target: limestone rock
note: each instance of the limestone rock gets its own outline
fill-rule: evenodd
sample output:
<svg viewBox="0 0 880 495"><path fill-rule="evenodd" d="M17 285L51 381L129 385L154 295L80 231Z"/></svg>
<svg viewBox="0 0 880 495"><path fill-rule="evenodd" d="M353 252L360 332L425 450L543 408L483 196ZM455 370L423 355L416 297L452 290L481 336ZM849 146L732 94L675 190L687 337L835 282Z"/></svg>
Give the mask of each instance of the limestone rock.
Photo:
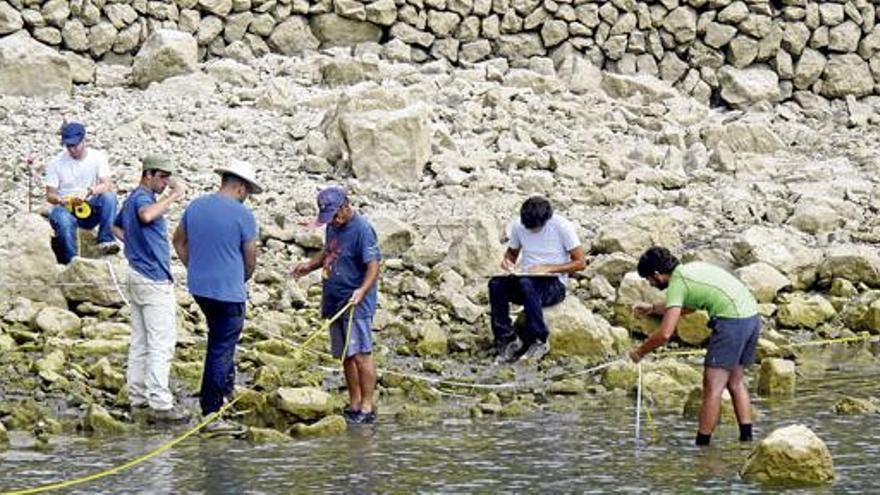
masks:
<svg viewBox="0 0 880 495"><path fill-rule="evenodd" d="M872 400L854 397L844 397L836 402L832 407L832 411L836 414L841 415L849 415L872 414L880 413L880 402L876 399Z"/></svg>
<svg viewBox="0 0 880 495"><path fill-rule="evenodd" d="M47 221L37 214L20 214L11 216L0 231L0 254L15 270L0 269L0 300L12 300L18 296L34 301L46 302L60 307L65 305L65 299L60 289L52 286L62 268L57 265L53 256L48 255L53 230ZM5 75L0 69L0 88ZM0 41L1 45L8 37Z"/></svg>
<svg viewBox="0 0 880 495"><path fill-rule="evenodd" d="M822 94L827 97L838 98L850 95L860 97L873 93L874 81L868 63L856 54L849 53L842 55L832 55L825 68L822 89Z"/></svg>
<svg viewBox="0 0 880 495"><path fill-rule="evenodd" d="M385 258L399 257L414 245L415 233L410 226L393 216L382 214L370 215L370 221L376 231L379 240L381 253Z"/></svg>
<svg viewBox="0 0 880 495"><path fill-rule="evenodd" d="M271 428L249 427L246 436L248 441L255 444L283 444L291 441L291 437L277 430Z"/></svg>
<svg viewBox="0 0 880 495"><path fill-rule="evenodd" d="M610 96L617 98L628 98L636 94L641 94L647 99L652 101L669 99L678 96L678 92L666 82L649 75L643 74L639 74L632 76L623 75L606 72L602 80L602 89Z"/></svg>
<svg viewBox="0 0 880 495"><path fill-rule="evenodd" d="M68 265L59 277L59 282L71 284L63 287L64 296L70 301L91 302L101 306L117 306L123 303L122 296L114 284L108 261L77 257ZM122 283L119 277L127 271L121 267L113 267L117 282Z"/></svg>
<svg viewBox="0 0 880 495"><path fill-rule="evenodd" d="M81 319L75 314L69 311L59 308L50 306L42 309L36 316L34 323L37 328L47 336L76 336L81 327Z"/></svg>
<svg viewBox="0 0 880 495"><path fill-rule="evenodd" d="M105 390L116 393L122 389L126 382L125 376L120 372L113 368L107 356L103 357L88 369L89 373L92 377L96 386Z"/></svg>
<svg viewBox="0 0 880 495"><path fill-rule="evenodd" d="M299 423L295 424L291 432L294 436L299 437L328 436L343 434L347 428L347 424L344 418L339 415L328 416L313 424L307 424Z"/></svg>
<svg viewBox="0 0 880 495"><path fill-rule="evenodd" d="M544 316L545 322L550 332L549 343L551 356L580 356L596 360L604 359L614 353L614 339L611 333L611 325L602 317L590 311L575 297L568 296L560 304L544 308Z"/></svg>
<svg viewBox="0 0 880 495"><path fill-rule="evenodd" d="M5 2L0 2L0 35L5 35L20 30L24 25L22 17L18 11L7 3Z"/></svg>
<svg viewBox="0 0 880 495"><path fill-rule="evenodd" d="M309 420L321 418L331 414L333 407L330 395L322 390L314 387L305 387L293 388L283 387L278 389L273 397L274 403L278 409L289 413L302 420Z"/></svg>
<svg viewBox="0 0 880 495"><path fill-rule="evenodd" d="M461 232L452 242L442 264L451 268L463 276L469 278L475 278L489 276L497 273L499 264L505 248L500 242L501 236L494 221L483 216L475 216L467 219L462 227Z"/></svg>
<svg viewBox="0 0 880 495"><path fill-rule="evenodd" d="M72 88L72 78L69 65L66 59L54 50L36 41L26 31L22 30L10 35L0 38L0 94L12 96L27 96L38 97L56 95L70 95Z"/></svg>
<svg viewBox="0 0 880 495"><path fill-rule="evenodd" d="M830 206L812 201L799 201L792 216L785 222L803 232L814 234L833 230L840 226L841 222L841 218L835 209Z"/></svg>
<svg viewBox="0 0 880 495"><path fill-rule="evenodd" d="M819 275L821 280L830 280L834 278L842 278L854 283L862 282L872 287L880 287L880 258L875 249L856 245L843 245L830 248L825 254L825 257L819 268Z"/></svg>
<svg viewBox="0 0 880 495"><path fill-rule="evenodd" d="M859 295L858 297L845 306L841 313L841 317L847 328L854 330L861 330L868 331L874 334L880 334L880 291L872 290Z"/></svg>
<svg viewBox="0 0 880 495"><path fill-rule="evenodd" d="M416 348L420 356L445 356L448 352L448 338L446 333L436 322L430 321L422 326L419 330L419 341Z"/></svg>
<svg viewBox="0 0 880 495"><path fill-rule="evenodd" d="M232 10L233 4L233 0L198 0L198 6L202 8L203 10L220 17L226 17Z"/></svg>
<svg viewBox="0 0 880 495"><path fill-rule="evenodd" d="M132 71L133 83L142 88L146 88L151 82L160 82L171 77L190 73L196 70L198 61L197 42L193 36L183 32L163 29L154 32L144 43L136 55Z"/></svg>
<svg viewBox="0 0 880 495"><path fill-rule="evenodd" d="M297 54L306 50L315 50L320 46L320 42L313 34L305 18L300 16L292 16L276 26L270 35L267 40L269 46L275 50L285 55L292 55Z"/></svg>
<svg viewBox="0 0 880 495"><path fill-rule="evenodd" d="M100 436L121 434L128 431L128 427L123 423L113 418L105 408L98 404L91 404L86 415L83 419L82 425L84 430Z"/></svg>
<svg viewBox="0 0 880 495"><path fill-rule="evenodd" d="M768 483L822 484L833 481L834 477L833 463L830 451L823 441L804 425L792 425L774 431L757 445L746 461L740 472L745 479Z"/></svg>
<svg viewBox="0 0 880 495"><path fill-rule="evenodd" d="M600 230L593 246L593 251L597 253L609 253L622 252L636 258L640 256L647 248L662 243L670 249L676 249L680 244L680 238L677 232L676 222L670 217L661 213L647 213L634 216L623 222L610 223Z"/></svg>
<svg viewBox="0 0 880 495"><path fill-rule="evenodd" d="M628 329L633 332L649 335L655 331L659 323L659 319L635 317L632 312L632 305L638 302L647 302L652 303L664 301L663 294L657 289L652 287L647 280L640 277L637 272L633 271L626 274L620 283L617 293L617 297L614 303L614 323Z"/></svg>
<svg viewBox="0 0 880 495"><path fill-rule="evenodd" d="M736 274L750 290L755 297L758 303L768 303L773 301L780 290L790 285L789 279L775 268L767 263L757 262L740 268L736 270Z"/></svg>
<svg viewBox="0 0 880 495"><path fill-rule="evenodd" d="M512 60L525 59L535 56L544 56L546 52L539 34L535 33L522 33L518 34L504 35L497 40L497 51L498 55Z"/></svg>
<svg viewBox="0 0 880 495"><path fill-rule="evenodd" d="M821 255L817 250L806 247L794 237L784 231L762 227L751 227L737 239L731 252L740 264L748 264L760 261L769 264L787 276L791 282L794 289L803 289L810 286L816 280L816 269L821 259Z"/></svg>
<svg viewBox="0 0 880 495"><path fill-rule="evenodd" d="M780 98L778 75L774 71L768 68L759 68L737 69L733 67L725 66L718 73L718 77L721 88L721 97L728 103L735 107L745 107L762 101L775 102Z"/></svg>
<svg viewBox="0 0 880 495"><path fill-rule="evenodd" d="M711 330L708 325L709 321L708 313L704 311L696 311L683 317L679 322L676 329L676 333L681 341L691 345L698 346L706 342L711 334Z"/></svg>
<svg viewBox="0 0 880 495"><path fill-rule="evenodd" d="M328 85L350 85L361 81L370 80L375 80L381 78L378 64L372 62L344 59L334 59L326 62L321 65L321 71L322 81Z"/></svg>
<svg viewBox="0 0 880 495"><path fill-rule="evenodd" d="M762 360L759 372L758 383L758 391L760 395L769 396L790 396L794 394L796 382L795 363L792 361L776 358L769 358Z"/></svg>
<svg viewBox="0 0 880 495"><path fill-rule="evenodd" d="M695 10L686 6L680 6L671 11L664 19L662 24L663 28L674 36L676 42L681 43L686 43L695 39L697 30L697 15Z"/></svg>
<svg viewBox="0 0 880 495"><path fill-rule="evenodd" d="M373 23L344 18L335 14L325 14L310 18L309 24L311 31L320 43L321 47L344 46L354 45L365 42L379 42L382 36L382 29Z"/></svg>
<svg viewBox="0 0 880 495"><path fill-rule="evenodd" d="M394 1L392 0L377 0L366 5L366 20L374 24L382 26L391 26L396 22L398 15L398 11Z"/></svg>
<svg viewBox="0 0 880 495"><path fill-rule="evenodd" d="M347 113L340 118L340 127L346 143L354 174L359 179L381 184L414 184L420 181L425 165L431 157L431 134L427 108L419 103L400 110L376 110L358 113Z"/></svg>
<svg viewBox="0 0 880 495"><path fill-rule="evenodd" d="M836 315L836 311L829 301L820 295L793 294L782 298L778 305L776 317L779 324L784 327L813 329Z"/></svg>

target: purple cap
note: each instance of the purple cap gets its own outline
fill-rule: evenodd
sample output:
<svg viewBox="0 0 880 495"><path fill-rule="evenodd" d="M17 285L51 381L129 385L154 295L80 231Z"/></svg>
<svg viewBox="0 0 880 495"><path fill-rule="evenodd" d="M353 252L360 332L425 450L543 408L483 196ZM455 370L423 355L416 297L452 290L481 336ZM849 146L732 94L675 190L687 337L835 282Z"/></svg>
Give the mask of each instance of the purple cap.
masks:
<svg viewBox="0 0 880 495"><path fill-rule="evenodd" d="M339 208L347 202L347 196L345 190L340 187L333 186L324 189L318 194L317 199L319 214L317 220L317 224L326 224L331 222Z"/></svg>
<svg viewBox="0 0 880 495"><path fill-rule="evenodd" d="M78 122L68 122L63 125L61 131L61 141L63 146L74 146L79 144L84 138L86 134L86 130L84 125Z"/></svg>

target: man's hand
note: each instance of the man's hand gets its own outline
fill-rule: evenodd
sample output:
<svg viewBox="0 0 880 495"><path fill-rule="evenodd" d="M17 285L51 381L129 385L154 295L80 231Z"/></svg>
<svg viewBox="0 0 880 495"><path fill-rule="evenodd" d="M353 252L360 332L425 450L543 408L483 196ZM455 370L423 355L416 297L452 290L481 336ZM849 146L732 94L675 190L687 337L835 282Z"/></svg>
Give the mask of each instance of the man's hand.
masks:
<svg viewBox="0 0 880 495"><path fill-rule="evenodd" d="M645 317L649 316L653 313L654 305L650 303L643 302L639 302L632 305L632 313L636 316Z"/></svg>
<svg viewBox="0 0 880 495"><path fill-rule="evenodd" d="M76 195L65 198L66 202L70 204L72 208L73 207L76 207L80 205L86 201L82 198Z"/></svg>
<svg viewBox="0 0 880 495"><path fill-rule="evenodd" d="M184 182L175 178L171 178L169 181L169 194L171 198L175 201L184 198L187 191L187 188Z"/></svg>
<svg viewBox="0 0 880 495"><path fill-rule="evenodd" d="M528 273L533 274L547 274L552 273L551 269L553 268L549 265L542 265L533 265L528 268Z"/></svg>
<svg viewBox="0 0 880 495"><path fill-rule="evenodd" d="M359 289L354 290L350 302L355 306L359 305L364 299L367 292L360 288Z"/></svg>
<svg viewBox="0 0 880 495"><path fill-rule="evenodd" d="M644 356L639 352L638 347L637 347L626 352L623 359L626 361L630 361L633 363L639 363Z"/></svg>
<svg viewBox="0 0 880 495"><path fill-rule="evenodd" d="M309 274L311 270L308 263L297 263L293 268L290 273L291 276L296 279L299 279Z"/></svg>
<svg viewBox="0 0 880 495"><path fill-rule="evenodd" d="M506 272L513 272L515 268L515 263L505 256L502 260L501 265L501 269L505 271Z"/></svg>

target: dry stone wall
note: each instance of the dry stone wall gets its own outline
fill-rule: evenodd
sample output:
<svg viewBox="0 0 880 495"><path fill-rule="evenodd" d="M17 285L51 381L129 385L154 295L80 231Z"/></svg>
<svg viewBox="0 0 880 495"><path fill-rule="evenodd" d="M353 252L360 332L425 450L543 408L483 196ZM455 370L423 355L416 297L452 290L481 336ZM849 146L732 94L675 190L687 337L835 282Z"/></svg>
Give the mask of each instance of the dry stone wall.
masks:
<svg viewBox="0 0 880 495"><path fill-rule="evenodd" d="M603 70L625 74L643 73L657 76L702 101L742 107L760 101L812 98L816 95L830 98L859 97L877 93L880 76L880 27L876 25L876 3L865 0L833 1L787 0L661 0L655 1L523 0L295 0L0 0L0 38L24 29L42 43L95 60L114 62L131 59L155 30L172 29L191 34L197 42L199 57L228 57L243 60L273 51L290 55L305 50L367 42L382 43L384 54L392 59L419 62L441 59L464 66L497 57L507 58L512 67L526 66L529 58L549 56L560 62L576 51Z"/></svg>

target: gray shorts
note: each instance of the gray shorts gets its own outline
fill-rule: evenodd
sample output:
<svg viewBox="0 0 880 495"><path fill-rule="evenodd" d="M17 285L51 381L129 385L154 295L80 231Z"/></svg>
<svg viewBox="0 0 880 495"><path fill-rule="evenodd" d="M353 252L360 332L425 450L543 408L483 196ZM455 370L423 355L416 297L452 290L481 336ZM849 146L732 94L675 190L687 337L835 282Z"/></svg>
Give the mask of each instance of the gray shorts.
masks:
<svg viewBox="0 0 880 495"><path fill-rule="evenodd" d="M350 335L348 339L348 344L346 349L346 335L349 324L349 318L347 312L329 327L331 346L331 354L336 358L340 358L345 348L346 357L350 357L361 353L368 354L372 352L372 318L356 318L352 320Z"/></svg>
<svg viewBox="0 0 880 495"><path fill-rule="evenodd" d="M759 315L745 318L712 318L709 323L712 333L709 339L708 347L704 365L708 367L714 367L732 370L739 366L748 366L754 363L756 348L761 326L761 320Z"/></svg>

